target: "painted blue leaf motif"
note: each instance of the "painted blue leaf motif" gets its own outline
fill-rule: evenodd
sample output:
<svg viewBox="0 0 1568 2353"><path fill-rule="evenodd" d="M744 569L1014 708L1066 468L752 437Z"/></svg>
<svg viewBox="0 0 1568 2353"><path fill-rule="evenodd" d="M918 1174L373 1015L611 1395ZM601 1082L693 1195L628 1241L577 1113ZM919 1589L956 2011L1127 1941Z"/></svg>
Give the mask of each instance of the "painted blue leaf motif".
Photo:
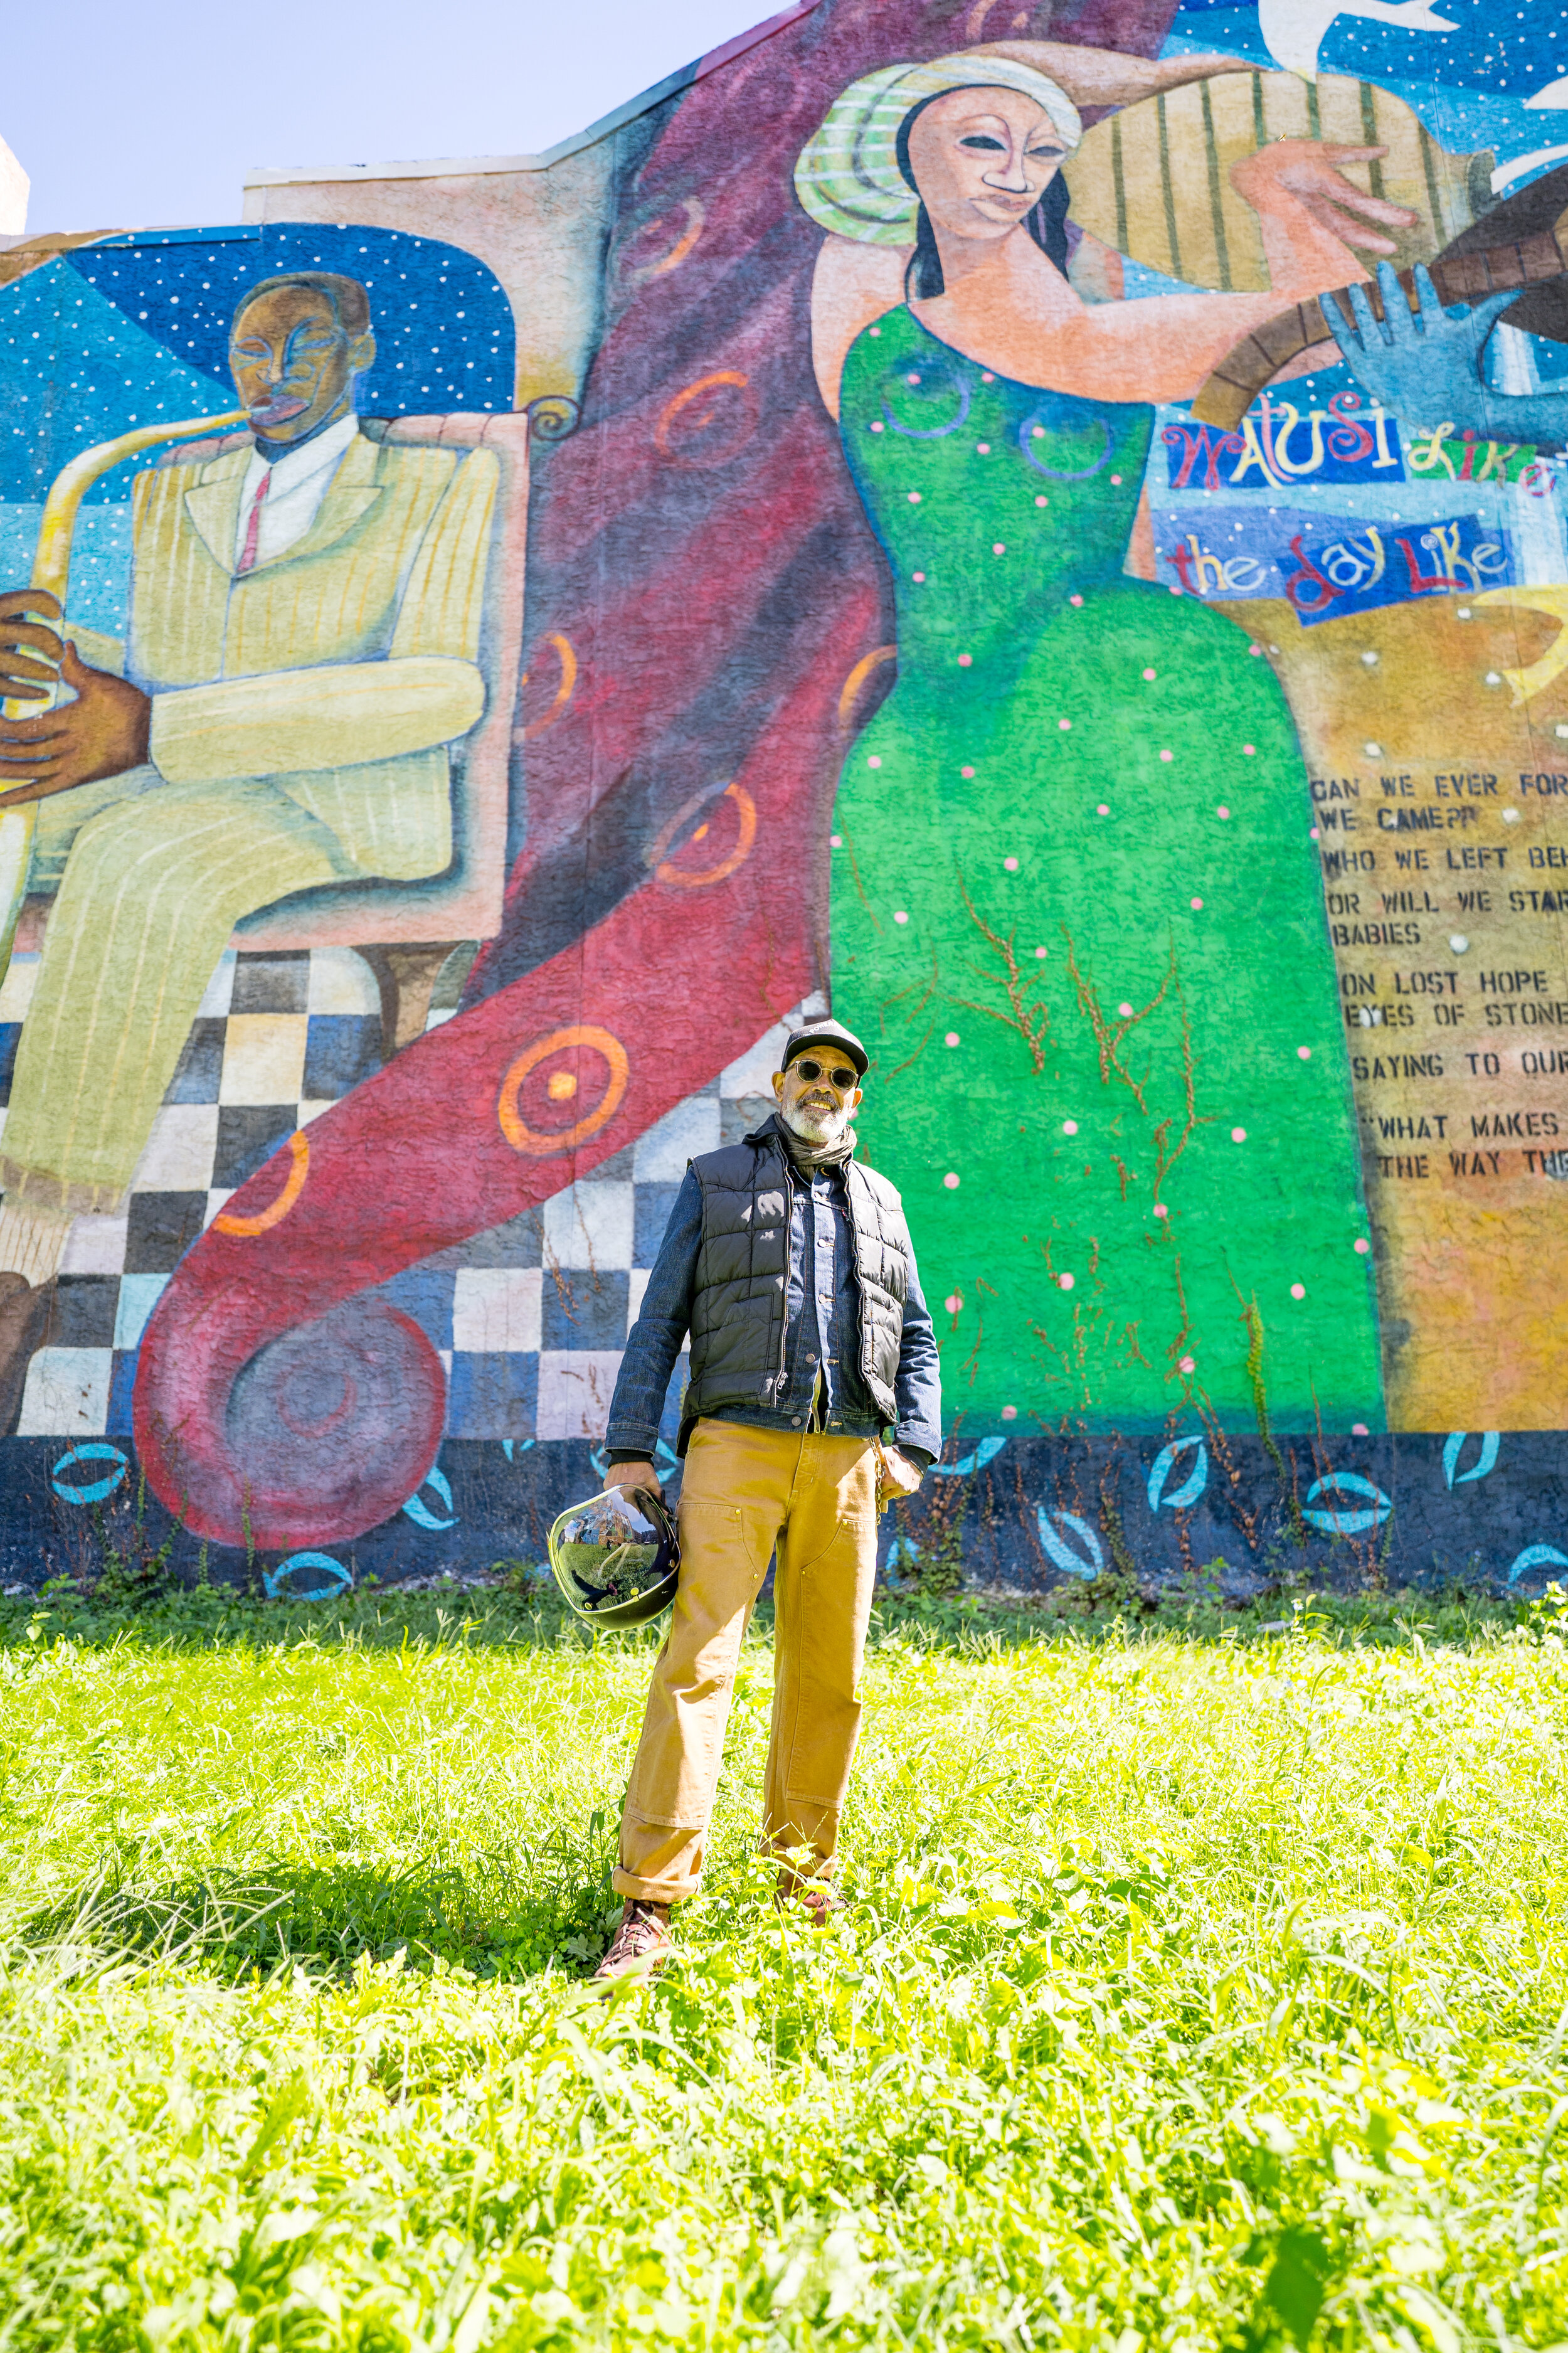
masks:
<svg viewBox="0 0 1568 2353"><path fill-rule="evenodd" d="M1507 1573L1507 1582L1510 1587L1522 1576L1531 1572L1550 1567L1568 1567L1568 1556L1549 1544L1537 1544L1521 1550Z"/></svg>
<svg viewBox="0 0 1568 2353"><path fill-rule="evenodd" d="M1065 1510L1050 1515L1043 1505L1037 1508L1040 1540L1049 1558L1065 1573L1088 1581L1100 1574L1104 1565L1102 1549L1095 1531L1080 1517ZM1087 1546L1087 1556L1074 1550L1066 1541L1061 1530L1070 1530Z"/></svg>
<svg viewBox="0 0 1568 2353"><path fill-rule="evenodd" d="M515 1460L516 1451L526 1451L534 1447L536 1441L533 1438L519 1441L510 1439L507 1439L500 1441L505 1457L510 1461Z"/></svg>
<svg viewBox="0 0 1568 2353"><path fill-rule="evenodd" d="M454 1512L451 1484L439 1467L433 1467L414 1494L403 1505L403 1512L418 1525L431 1530L447 1530L458 1525L458 1515ZM449 1517L437 1517L421 1499L425 1488L432 1490L446 1505Z"/></svg>
<svg viewBox="0 0 1568 2353"><path fill-rule="evenodd" d="M1163 1449L1151 1467L1146 1486L1151 1509L1157 1511L1163 1504L1176 1510L1185 1508L1195 1503L1206 1488L1209 1466L1205 1439L1195 1434L1174 1440ZM1165 1482L1179 1459L1189 1450L1196 1450L1194 1467L1182 1485L1173 1493L1164 1493Z"/></svg>
<svg viewBox="0 0 1568 2353"><path fill-rule="evenodd" d="M73 1448L57 1461L51 1471L51 1483L57 1495L72 1505L85 1505L106 1500L126 1477L130 1461L123 1451L107 1442L91 1442ZM108 1462L117 1466L110 1472L82 1485L65 1482L60 1474L75 1465L88 1462Z"/></svg>
<svg viewBox="0 0 1568 2353"><path fill-rule="evenodd" d="M890 1543L885 1565L889 1571L905 1563L912 1567L919 1563L920 1547L907 1537L897 1537Z"/></svg>
<svg viewBox="0 0 1568 2353"><path fill-rule="evenodd" d="M1003 1448L1006 1441L1003 1437L992 1435L981 1440L975 1449L952 1464L934 1462L930 1465L930 1475L945 1476L971 1476L986 1465Z"/></svg>
<svg viewBox="0 0 1568 2353"><path fill-rule="evenodd" d="M1442 1462L1446 1483L1450 1491L1458 1484L1485 1478L1497 1463L1500 1448L1500 1432L1489 1431L1481 1434L1480 1451L1475 1463L1468 1472L1458 1472L1458 1465L1463 1447L1469 1432L1450 1432L1444 1446Z"/></svg>
<svg viewBox="0 0 1568 2353"><path fill-rule="evenodd" d="M297 1572L312 1569L326 1573L334 1581L308 1588L289 1588L285 1598L307 1601L330 1599L353 1584L351 1572L332 1557L321 1552L306 1550L290 1556L275 1569L264 1575L264 1588L268 1598L278 1598L288 1579Z"/></svg>
<svg viewBox="0 0 1568 2353"><path fill-rule="evenodd" d="M1304 1509L1301 1516L1311 1525L1330 1535L1345 1535L1365 1532L1379 1525L1394 1511L1393 1500L1373 1482L1359 1474L1330 1472L1310 1486L1306 1500L1309 1505L1321 1495L1333 1493L1370 1498L1370 1507Z"/></svg>

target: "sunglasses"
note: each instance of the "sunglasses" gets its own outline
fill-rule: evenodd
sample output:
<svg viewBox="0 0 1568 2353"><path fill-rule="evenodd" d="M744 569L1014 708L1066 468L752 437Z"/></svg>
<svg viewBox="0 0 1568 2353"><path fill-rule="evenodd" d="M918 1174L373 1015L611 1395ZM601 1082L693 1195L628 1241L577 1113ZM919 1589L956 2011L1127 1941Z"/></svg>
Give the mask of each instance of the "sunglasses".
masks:
<svg viewBox="0 0 1568 2353"><path fill-rule="evenodd" d="M830 1068L808 1057L797 1057L791 1066L809 1084L826 1079L839 1092L848 1091L858 1084L858 1074L853 1068L842 1065Z"/></svg>

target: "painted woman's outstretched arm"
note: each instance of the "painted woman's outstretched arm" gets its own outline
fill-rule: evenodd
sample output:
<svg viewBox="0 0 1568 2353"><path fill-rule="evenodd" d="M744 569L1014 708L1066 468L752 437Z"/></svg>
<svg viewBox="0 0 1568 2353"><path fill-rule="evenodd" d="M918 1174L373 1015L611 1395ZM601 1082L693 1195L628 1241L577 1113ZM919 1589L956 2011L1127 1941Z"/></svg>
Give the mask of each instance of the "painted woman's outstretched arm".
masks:
<svg viewBox="0 0 1568 2353"><path fill-rule="evenodd" d="M1408 226L1415 216L1354 187L1339 165L1368 157L1369 151L1326 148L1317 142L1276 142L1235 168L1240 191L1258 212L1275 282L1266 294L1171 293L1152 307L1128 301L1087 305L1026 236L1017 232L975 253L968 268L950 273L943 296L913 306L934 332L973 359L1018 380L1091 398L1144 402L1188 398L1237 343L1278 314L1285 304L1363 278L1366 270L1348 240L1389 251L1384 227Z"/></svg>

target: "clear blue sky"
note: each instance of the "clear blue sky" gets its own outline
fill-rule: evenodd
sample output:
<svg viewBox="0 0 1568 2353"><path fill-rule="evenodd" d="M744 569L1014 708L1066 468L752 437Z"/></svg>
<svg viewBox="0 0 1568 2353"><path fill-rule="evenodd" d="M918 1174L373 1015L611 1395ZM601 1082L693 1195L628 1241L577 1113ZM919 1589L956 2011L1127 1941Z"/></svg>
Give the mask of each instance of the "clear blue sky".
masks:
<svg viewBox="0 0 1568 2353"><path fill-rule="evenodd" d="M322 0L282 16L224 11L185 0L53 0L53 5L5 7L7 69L0 86L0 132L32 178L28 232L237 220L246 170L252 165L329 164L542 151L773 11L783 0L447 0L416 7L408 0Z"/></svg>

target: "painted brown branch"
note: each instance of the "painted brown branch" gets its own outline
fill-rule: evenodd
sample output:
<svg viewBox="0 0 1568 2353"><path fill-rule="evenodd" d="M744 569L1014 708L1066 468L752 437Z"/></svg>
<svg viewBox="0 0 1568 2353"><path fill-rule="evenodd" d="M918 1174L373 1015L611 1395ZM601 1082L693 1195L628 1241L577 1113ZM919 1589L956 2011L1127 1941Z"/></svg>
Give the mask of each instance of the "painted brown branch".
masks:
<svg viewBox="0 0 1568 2353"><path fill-rule="evenodd" d="M1157 992L1145 1005L1112 1024L1106 1020L1092 983L1080 972L1071 934L1064 922L1061 927L1068 949L1068 968L1078 994L1080 1008L1094 1032L1100 1056L1101 1079L1107 1082L1113 1074L1132 1092L1141 1111L1146 1111L1142 1084L1134 1079L1120 1059L1121 1040L1158 1008L1178 975L1173 943L1170 945L1168 971Z"/></svg>
<svg viewBox="0 0 1568 2353"><path fill-rule="evenodd" d="M1173 1149L1166 1149L1171 1122L1169 1117L1155 1129L1156 1164L1154 1197L1158 1203L1166 1176L1184 1150L1196 1125L1213 1122L1199 1119L1195 1110L1195 1081L1191 1027L1178 979L1177 1000L1181 1011L1185 1122ZM1174 956L1173 948L1173 978L1174 975Z"/></svg>
<svg viewBox="0 0 1568 2353"><path fill-rule="evenodd" d="M1028 1000L1013 947L1016 928L1004 938L984 922L961 878L961 889L969 915L1005 966L1003 980L1010 1009L1006 1016L975 1000L961 999L955 1001L1018 1032L1027 1047L1037 1074L1043 1074L1045 1065L1041 1041L1050 1039L1049 1011L1042 999Z"/></svg>

